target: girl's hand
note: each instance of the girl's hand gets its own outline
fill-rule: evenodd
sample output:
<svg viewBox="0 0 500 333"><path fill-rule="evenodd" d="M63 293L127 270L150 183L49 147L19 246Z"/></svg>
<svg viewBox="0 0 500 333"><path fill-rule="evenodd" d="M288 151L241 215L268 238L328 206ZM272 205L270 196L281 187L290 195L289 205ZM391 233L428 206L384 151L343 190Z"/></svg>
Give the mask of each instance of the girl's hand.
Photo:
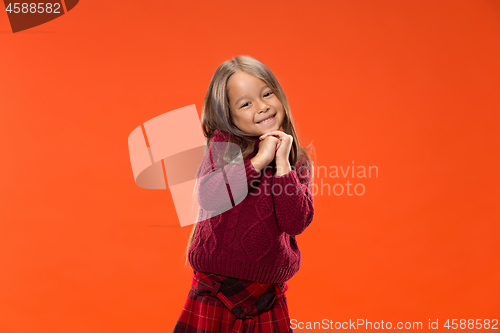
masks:
<svg viewBox="0 0 500 333"><path fill-rule="evenodd" d="M277 147L280 141L279 139L273 136L269 136L260 140L259 145L258 154L254 157L258 158L266 167L275 158Z"/></svg>
<svg viewBox="0 0 500 333"><path fill-rule="evenodd" d="M261 140L264 140L270 137L278 137L279 142L276 148L276 163L283 162L288 162L289 156L291 149L293 141L293 136L287 134L281 131L275 130L277 131L272 131L265 134L260 137Z"/></svg>

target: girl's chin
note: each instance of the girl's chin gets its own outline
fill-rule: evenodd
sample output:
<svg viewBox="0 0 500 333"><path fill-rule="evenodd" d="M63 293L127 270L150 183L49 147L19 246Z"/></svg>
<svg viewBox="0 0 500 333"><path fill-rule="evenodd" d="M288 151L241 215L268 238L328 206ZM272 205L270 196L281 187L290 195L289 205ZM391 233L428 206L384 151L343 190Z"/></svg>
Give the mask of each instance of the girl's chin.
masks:
<svg viewBox="0 0 500 333"><path fill-rule="evenodd" d="M280 128L276 126L271 126L267 128L260 128L258 132L262 134L258 134L261 135L268 133L272 131L280 130Z"/></svg>

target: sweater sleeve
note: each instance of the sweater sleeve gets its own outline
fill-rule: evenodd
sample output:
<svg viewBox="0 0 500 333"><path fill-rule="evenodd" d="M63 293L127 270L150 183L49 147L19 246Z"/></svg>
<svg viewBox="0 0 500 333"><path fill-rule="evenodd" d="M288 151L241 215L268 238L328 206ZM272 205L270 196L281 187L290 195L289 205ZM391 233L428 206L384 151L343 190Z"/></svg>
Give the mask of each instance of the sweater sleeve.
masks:
<svg viewBox="0 0 500 333"><path fill-rule="evenodd" d="M250 184L255 180L260 178L261 174L257 172L249 159L245 159L237 163L230 164L223 162L224 151L227 146L227 139L217 132L211 140L208 150L198 170L198 175L197 179L198 183L197 194L198 204L205 210L214 211L218 214L222 213L232 208L231 195L235 205L245 198L248 193Z"/></svg>
<svg viewBox="0 0 500 333"><path fill-rule="evenodd" d="M305 159L304 157L297 165L296 171L295 169L282 176L273 175L273 182L272 191L276 214L279 227L282 231L292 236L299 235L309 226L313 219L314 211L311 181L311 167L302 166Z"/></svg>

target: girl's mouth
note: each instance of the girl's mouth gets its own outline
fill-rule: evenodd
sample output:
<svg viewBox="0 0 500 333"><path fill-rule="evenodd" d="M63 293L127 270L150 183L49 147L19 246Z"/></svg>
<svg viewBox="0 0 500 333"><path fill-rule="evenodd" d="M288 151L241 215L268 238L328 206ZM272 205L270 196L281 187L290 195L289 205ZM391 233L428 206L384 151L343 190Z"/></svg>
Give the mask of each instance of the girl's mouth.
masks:
<svg viewBox="0 0 500 333"><path fill-rule="evenodd" d="M276 114L273 115L273 116L263 121L256 123L260 125L265 125L269 124L273 122L276 116Z"/></svg>

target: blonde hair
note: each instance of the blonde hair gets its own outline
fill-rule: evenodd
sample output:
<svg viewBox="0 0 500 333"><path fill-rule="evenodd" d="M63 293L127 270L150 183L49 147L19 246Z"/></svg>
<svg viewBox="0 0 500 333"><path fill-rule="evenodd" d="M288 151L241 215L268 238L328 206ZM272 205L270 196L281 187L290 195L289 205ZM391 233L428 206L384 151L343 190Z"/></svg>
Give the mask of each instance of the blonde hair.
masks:
<svg viewBox="0 0 500 333"><path fill-rule="evenodd" d="M311 175L311 183L313 182L314 172L313 163L307 153L312 147L312 143L306 148L301 147L294 126L294 122L286 96L277 79L268 67L261 62L249 56L242 55L234 58L221 64L214 73L206 93L202 109L201 119L202 127L206 140L205 152L206 151L214 134L217 129L226 132L230 133L230 140L240 146L244 158L254 151L254 142L251 136L237 128L232 121L230 113L229 101L227 91L227 83L230 77L236 72L241 71L254 76L265 82L277 97L280 101L284 108L284 119L282 124L283 132L293 137L293 142L289 157L291 168L295 169L299 159L305 158L306 162L304 165L312 170ZM185 266L188 262L188 253L196 232L197 223L195 222L190 234L186 251L186 259Z"/></svg>

